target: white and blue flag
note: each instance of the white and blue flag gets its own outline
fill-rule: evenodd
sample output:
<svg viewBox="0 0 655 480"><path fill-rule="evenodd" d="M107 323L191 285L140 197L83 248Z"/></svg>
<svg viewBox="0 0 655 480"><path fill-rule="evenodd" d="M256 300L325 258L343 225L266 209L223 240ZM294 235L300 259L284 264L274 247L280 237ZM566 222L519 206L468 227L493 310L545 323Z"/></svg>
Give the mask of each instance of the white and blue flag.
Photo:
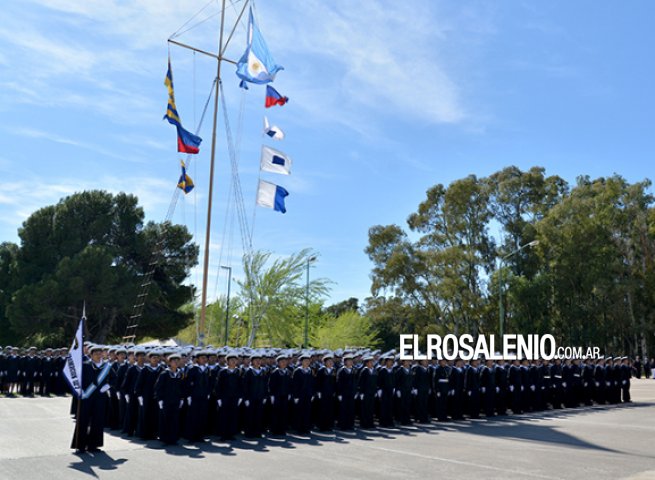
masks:
<svg viewBox="0 0 655 480"><path fill-rule="evenodd" d="M63 370L63 374L74 393L78 398L82 396L82 374L83 352L83 336L85 315L84 313L79 323L74 340L65 361Z"/></svg>
<svg viewBox="0 0 655 480"><path fill-rule="evenodd" d="M292 163L291 159L285 154L267 146L262 146L260 165L260 169L265 172L289 175Z"/></svg>
<svg viewBox="0 0 655 480"><path fill-rule="evenodd" d="M278 140L284 140L285 136L284 132L278 127L274 125L270 125L268 120L266 116L264 118L264 134L273 139Z"/></svg>
<svg viewBox="0 0 655 480"><path fill-rule="evenodd" d="M246 50L237 64L237 76L242 79L240 86L246 89L248 88L246 82L261 84L265 84L273 81L277 72L284 68L276 64L253 18L252 7L249 14L248 35L248 42Z"/></svg>
<svg viewBox="0 0 655 480"><path fill-rule="evenodd" d="M289 194L287 190L282 187L266 181L260 180L259 183L256 203L260 206L273 209L282 213L286 213L285 199Z"/></svg>

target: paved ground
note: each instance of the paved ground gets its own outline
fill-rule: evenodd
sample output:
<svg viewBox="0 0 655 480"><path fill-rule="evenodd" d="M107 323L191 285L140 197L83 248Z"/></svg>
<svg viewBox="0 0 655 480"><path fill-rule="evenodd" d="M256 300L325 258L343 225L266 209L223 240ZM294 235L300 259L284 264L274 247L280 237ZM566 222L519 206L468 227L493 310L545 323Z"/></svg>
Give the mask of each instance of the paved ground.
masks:
<svg viewBox="0 0 655 480"><path fill-rule="evenodd" d="M68 448L73 427L68 411L70 398L0 399L0 479L86 479L93 477L104 479L132 478L160 480L190 478L195 480L223 478L242 479L379 479L383 478L510 479L621 479L638 480L655 479L655 380L633 381L634 404L624 406L569 410L494 420L465 421L396 430L377 430L348 434L314 435L307 437L290 436L284 440L265 439L258 442L211 443L164 448L157 442L135 442L112 435L105 435L104 453L74 456Z"/></svg>

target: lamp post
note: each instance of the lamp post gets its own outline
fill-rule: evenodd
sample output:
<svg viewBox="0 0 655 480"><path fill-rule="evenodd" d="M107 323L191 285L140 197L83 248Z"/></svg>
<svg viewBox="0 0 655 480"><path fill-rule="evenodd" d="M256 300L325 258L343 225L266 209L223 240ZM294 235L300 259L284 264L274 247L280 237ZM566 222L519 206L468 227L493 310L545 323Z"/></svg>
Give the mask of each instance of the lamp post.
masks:
<svg viewBox="0 0 655 480"><path fill-rule="evenodd" d="M525 248L529 247L533 247L539 244L539 240L535 240L521 246L517 249L510 253L500 258L499 277L499 326L501 339L504 333L504 316L505 316L503 300L502 301L503 287L503 265L505 261Z"/></svg>
<svg viewBox="0 0 655 480"><path fill-rule="evenodd" d="M225 326L224 343L227 347L229 335L229 318L230 296L231 280L232 268L229 266L221 266L221 270L222 269L228 270L228 279L227 298L226 303Z"/></svg>
<svg viewBox="0 0 655 480"><path fill-rule="evenodd" d="M306 267L306 294L305 298L306 302L305 307L305 316L304 337L303 348L308 348L308 334L309 312L309 276L310 264L316 260L317 256L312 256L307 258Z"/></svg>

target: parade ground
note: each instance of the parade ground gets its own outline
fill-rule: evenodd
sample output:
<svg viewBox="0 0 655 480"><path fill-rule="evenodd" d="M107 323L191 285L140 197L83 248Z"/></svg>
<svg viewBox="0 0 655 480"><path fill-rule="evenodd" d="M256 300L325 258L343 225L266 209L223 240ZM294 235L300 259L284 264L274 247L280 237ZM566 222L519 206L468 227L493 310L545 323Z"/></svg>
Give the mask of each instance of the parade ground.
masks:
<svg viewBox="0 0 655 480"><path fill-rule="evenodd" d="M620 406L601 406L546 412L493 419L430 424L399 429L384 429L263 439L259 441L239 440L231 443L207 442L202 444L162 447L159 441L144 442L131 440L114 434L105 434L105 446L101 453L75 455L69 448L74 423L68 414L71 398L0 398L0 480L38 479L139 478L173 479L190 478L196 480L222 478L245 479L378 479L382 478L517 479L625 479L636 480L655 479L655 380L633 380L632 389L634 403Z"/></svg>

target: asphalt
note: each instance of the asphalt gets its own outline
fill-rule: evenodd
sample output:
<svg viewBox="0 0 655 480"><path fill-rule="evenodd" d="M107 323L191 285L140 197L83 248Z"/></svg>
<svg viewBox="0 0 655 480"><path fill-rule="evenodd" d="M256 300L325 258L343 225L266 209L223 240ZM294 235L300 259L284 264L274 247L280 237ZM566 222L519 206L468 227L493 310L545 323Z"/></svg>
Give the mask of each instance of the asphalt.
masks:
<svg viewBox="0 0 655 480"><path fill-rule="evenodd" d="M315 434L306 437L290 435L285 438L254 441L239 440L231 443L207 442L197 445L182 445L164 448L158 441L141 442L106 433L103 452L78 456L68 449L74 425L69 415L70 398L0 398L0 479L132 479L278 479L432 479L530 479L655 480L655 380L633 380L632 392L634 403L617 406L591 407L485 420L440 423L401 429L377 429L352 433L340 432L324 435Z"/></svg>

